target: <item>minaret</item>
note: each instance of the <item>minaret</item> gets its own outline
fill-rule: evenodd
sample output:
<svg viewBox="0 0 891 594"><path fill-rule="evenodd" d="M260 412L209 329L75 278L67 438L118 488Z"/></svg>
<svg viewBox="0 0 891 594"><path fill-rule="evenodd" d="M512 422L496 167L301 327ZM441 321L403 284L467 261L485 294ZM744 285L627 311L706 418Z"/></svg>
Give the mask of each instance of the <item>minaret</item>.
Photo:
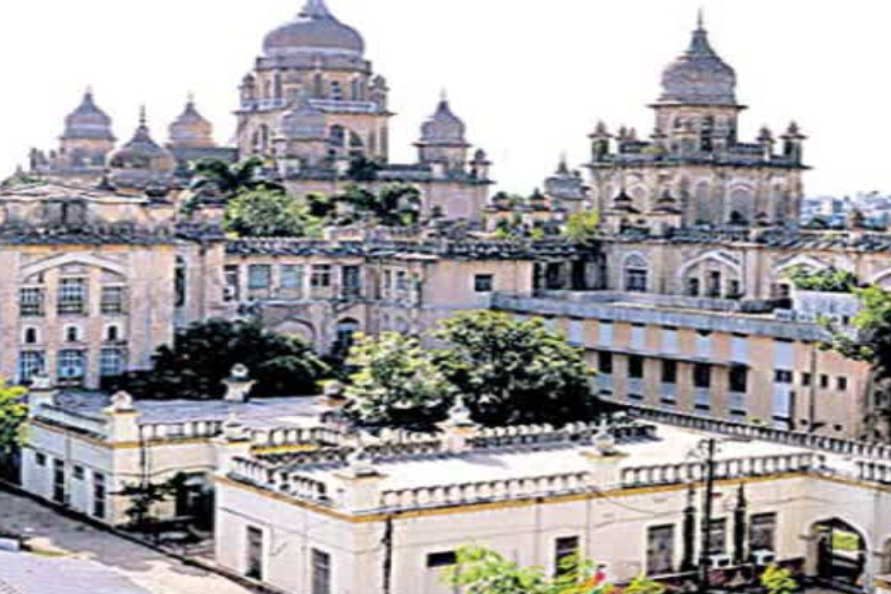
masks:
<svg viewBox="0 0 891 594"><path fill-rule="evenodd" d="M446 93L443 91L435 112L421 127L421 138L416 144L419 150L419 159L421 163L430 164L441 164L447 171L458 172L463 172L467 161L469 145L465 138L466 126L463 121L452 112Z"/></svg>
<svg viewBox="0 0 891 594"><path fill-rule="evenodd" d="M115 138L111 129L112 119L96 105L92 88L88 87L85 92L80 105L65 120L65 128L60 140L59 162L57 164L60 169L68 171L93 169L100 170L104 167L107 156L114 148Z"/></svg>
<svg viewBox="0 0 891 594"><path fill-rule="evenodd" d="M213 137L213 125L199 113L195 104L194 97L190 92L184 111L169 127L170 143L171 148L212 148L216 146Z"/></svg>

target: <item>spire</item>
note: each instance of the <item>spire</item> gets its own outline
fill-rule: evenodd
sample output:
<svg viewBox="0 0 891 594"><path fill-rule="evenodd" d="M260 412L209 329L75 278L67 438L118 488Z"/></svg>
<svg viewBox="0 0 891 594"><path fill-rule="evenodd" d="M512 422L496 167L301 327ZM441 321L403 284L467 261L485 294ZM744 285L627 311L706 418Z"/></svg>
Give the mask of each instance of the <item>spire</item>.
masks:
<svg viewBox="0 0 891 594"><path fill-rule="evenodd" d="M306 4L302 10L300 16L318 19L331 19L333 17L324 0L307 0Z"/></svg>
<svg viewBox="0 0 891 594"><path fill-rule="evenodd" d="M704 21L705 23L704 14L704 10L701 6L698 11L697 22L697 31L705 31Z"/></svg>
<svg viewBox="0 0 891 594"><path fill-rule="evenodd" d="M561 175L568 175L570 174L568 165L567 160L567 155L565 151L563 153L562 151L557 173Z"/></svg>
<svg viewBox="0 0 891 594"><path fill-rule="evenodd" d="M147 127L147 110L144 104L140 106L139 127Z"/></svg>

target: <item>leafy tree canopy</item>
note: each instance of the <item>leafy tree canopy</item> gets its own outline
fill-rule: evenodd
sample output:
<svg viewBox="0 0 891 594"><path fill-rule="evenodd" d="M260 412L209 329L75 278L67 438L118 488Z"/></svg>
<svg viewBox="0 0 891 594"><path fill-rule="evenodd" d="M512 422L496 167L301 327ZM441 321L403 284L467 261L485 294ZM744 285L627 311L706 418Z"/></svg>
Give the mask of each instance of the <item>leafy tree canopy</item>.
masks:
<svg viewBox="0 0 891 594"><path fill-rule="evenodd" d="M588 418L594 411L594 404L589 385L590 369L586 366L582 349L570 346L565 337L546 328L540 318L523 321L504 313L481 311L460 314L443 322L433 335L446 346L437 353L437 361L446 378L465 399L477 422L492 426L515 424L546 423L557 425Z"/></svg>
<svg viewBox="0 0 891 594"><path fill-rule="evenodd" d="M229 374L234 365L240 363L246 365L256 383L252 391L253 396L293 395L313 394L317 392L317 382L327 374L329 369L311 350L297 338L279 335L262 329L259 324L212 319L177 332L173 345L160 347L154 356L154 370L147 372L137 372L124 375L113 388L126 390L136 397L152 399L219 399L226 393L222 382Z"/></svg>
<svg viewBox="0 0 891 594"><path fill-rule="evenodd" d="M860 285L855 273L830 268L814 271L804 266L796 266L791 269L787 276L798 289L808 291L816 291L846 293L851 292Z"/></svg>
<svg viewBox="0 0 891 594"><path fill-rule="evenodd" d="M776 565L771 565L765 571L760 579L761 583L767 590L768 594L792 594L799 590L799 585L793 577L790 570L782 568Z"/></svg>
<svg viewBox="0 0 891 594"><path fill-rule="evenodd" d="M8 386L0 377L0 460L7 459L20 445L24 437L24 430L28 412L28 408L25 399L26 389L19 387Z"/></svg>
<svg viewBox="0 0 891 594"><path fill-rule="evenodd" d="M608 594L612 589L594 569L592 564L570 556L562 562L556 577L550 577L542 567L523 567L505 558L497 552L482 547L464 547L457 550L457 564L443 569L441 579L446 585L460 587L465 594L590 594L594 592Z"/></svg>
<svg viewBox="0 0 891 594"><path fill-rule="evenodd" d="M356 184L351 184L346 187L343 192L334 198L335 202L346 205L348 213L339 219L340 224L352 224L361 220L373 220L382 225L392 227L410 226L416 224L420 218L421 206L420 192L414 186L403 183L393 183L384 186L376 193Z"/></svg>
<svg viewBox="0 0 891 594"><path fill-rule="evenodd" d="M416 430L431 429L434 423L443 419L452 389L431 359L430 354L421 347L416 339L408 338L396 333L386 333L377 338L359 336L350 353L348 363L358 369L346 391L349 402L345 410L348 417L364 425L408 428Z"/></svg>
<svg viewBox="0 0 891 594"><path fill-rule="evenodd" d="M275 189L284 189L279 184L262 178L259 173L265 165L263 160L259 157L252 157L238 163L229 163L223 160L215 158L206 158L198 160L192 167L193 180L190 186L192 190L201 190L207 188L211 188L227 198L234 196L243 192L255 190L260 188Z"/></svg>
<svg viewBox="0 0 891 594"><path fill-rule="evenodd" d="M599 212L594 210L576 212L568 217L565 234L571 241L578 243L586 243L594 239L600 220Z"/></svg>
<svg viewBox="0 0 891 594"><path fill-rule="evenodd" d="M316 236L321 233L321 221L312 216L308 204L279 190L269 190L264 188L245 192L239 195L227 204L224 222L225 230L243 237L295 237Z"/></svg>

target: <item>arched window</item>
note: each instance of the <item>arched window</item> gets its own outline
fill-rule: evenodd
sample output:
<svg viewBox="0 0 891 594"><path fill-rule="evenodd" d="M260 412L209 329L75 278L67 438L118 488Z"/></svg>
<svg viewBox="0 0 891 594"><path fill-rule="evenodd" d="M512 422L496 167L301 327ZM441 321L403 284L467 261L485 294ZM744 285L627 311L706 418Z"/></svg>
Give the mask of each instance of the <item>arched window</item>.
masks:
<svg viewBox="0 0 891 594"><path fill-rule="evenodd" d="M360 329L360 325L355 319L344 319L339 322L337 326L337 332L333 350L337 353L346 354L355 342L355 335Z"/></svg>
<svg viewBox="0 0 891 594"><path fill-rule="evenodd" d="M107 342L117 342L121 339L121 335L119 326L115 325L109 325L106 330L106 338L105 336Z"/></svg>
<svg viewBox="0 0 891 594"><path fill-rule="evenodd" d="M346 141L346 130L343 126L337 125L332 125L329 131L329 144L336 148L341 150L344 146Z"/></svg>
<svg viewBox="0 0 891 594"><path fill-rule="evenodd" d="M65 331L65 340L68 342L78 342L80 339L80 332L78 327L72 325L70 326L66 326Z"/></svg>
<svg viewBox="0 0 891 594"><path fill-rule="evenodd" d="M700 282L698 278L688 278L686 284L686 292L688 296L694 297L698 297L700 294Z"/></svg>
<svg viewBox="0 0 891 594"><path fill-rule="evenodd" d="M362 99L361 94L361 87L359 79L353 79L351 82L351 92L353 101L358 101Z"/></svg>
<svg viewBox="0 0 891 594"><path fill-rule="evenodd" d="M278 72L274 76L274 98L279 100L283 98L283 88L281 76Z"/></svg>
<svg viewBox="0 0 891 594"><path fill-rule="evenodd" d="M643 258L637 255L632 255L626 259L624 268L625 290L629 292L648 292L648 264Z"/></svg>
<svg viewBox="0 0 891 594"><path fill-rule="evenodd" d="M38 341L38 332L36 328L32 327L27 327L24 332L24 344L36 344Z"/></svg>

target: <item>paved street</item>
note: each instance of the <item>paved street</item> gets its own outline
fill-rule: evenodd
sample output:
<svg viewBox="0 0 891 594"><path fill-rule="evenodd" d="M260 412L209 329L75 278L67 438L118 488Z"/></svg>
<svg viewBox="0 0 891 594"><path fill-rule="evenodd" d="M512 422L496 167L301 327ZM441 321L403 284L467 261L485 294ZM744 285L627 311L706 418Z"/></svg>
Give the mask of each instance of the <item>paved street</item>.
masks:
<svg viewBox="0 0 891 594"><path fill-rule="evenodd" d="M43 552L90 559L114 568L140 586L155 594L246 594L251 591L215 574L195 568L185 566L166 556L113 535L60 516L30 500L0 491L0 529L5 529L31 537L30 543L35 549Z"/></svg>

